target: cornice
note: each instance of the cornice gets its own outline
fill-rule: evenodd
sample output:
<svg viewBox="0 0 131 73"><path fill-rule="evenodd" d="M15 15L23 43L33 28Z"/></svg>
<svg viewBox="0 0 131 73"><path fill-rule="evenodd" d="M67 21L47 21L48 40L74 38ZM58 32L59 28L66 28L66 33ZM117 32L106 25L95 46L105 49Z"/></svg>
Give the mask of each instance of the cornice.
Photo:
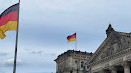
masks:
<svg viewBox="0 0 131 73"><path fill-rule="evenodd" d="M100 63L107 61L108 61L115 58L123 55L131 52L131 48L127 49L126 49L122 51L112 55L99 60L93 63L90 63L91 66L93 66Z"/></svg>

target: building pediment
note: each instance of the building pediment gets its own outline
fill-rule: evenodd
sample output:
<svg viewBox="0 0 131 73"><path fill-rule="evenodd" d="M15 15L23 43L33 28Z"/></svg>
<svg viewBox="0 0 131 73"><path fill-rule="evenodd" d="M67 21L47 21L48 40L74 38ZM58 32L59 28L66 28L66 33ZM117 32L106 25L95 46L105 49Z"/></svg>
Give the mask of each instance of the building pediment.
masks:
<svg viewBox="0 0 131 73"><path fill-rule="evenodd" d="M88 62L90 63L94 63L100 61L102 61L106 59L111 59L108 57L113 57L111 56L115 57L113 55L121 52L127 49L131 48L131 33L125 33L114 31L114 28L113 30L111 26L106 30L107 34L107 37L104 41L96 51L93 55L90 61ZM120 55L115 55L118 56Z"/></svg>

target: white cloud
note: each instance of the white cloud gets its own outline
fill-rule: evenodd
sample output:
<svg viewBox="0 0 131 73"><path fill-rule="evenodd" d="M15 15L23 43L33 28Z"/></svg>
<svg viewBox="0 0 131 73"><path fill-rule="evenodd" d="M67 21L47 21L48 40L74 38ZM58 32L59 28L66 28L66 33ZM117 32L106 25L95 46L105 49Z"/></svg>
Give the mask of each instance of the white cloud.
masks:
<svg viewBox="0 0 131 73"><path fill-rule="evenodd" d="M14 59L12 58L10 59L4 60L3 63L4 66L13 66L14 64ZM22 65L22 60L17 59L17 66Z"/></svg>
<svg viewBox="0 0 131 73"><path fill-rule="evenodd" d="M10 6L18 2L17 0L0 0L0 6L1 4L0 9L0 14L2 12Z"/></svg>
<svg viewBox="0 0 131 73"><path fill-rule="evenodd" d="M42 10L56 10L60 11L58 10L65 11L72 10L73 8L73 10L77 8L77 7L81 5L81 2L82 4L84 0L38 0L40 1L36 0L35 0L32 2L26 0L22 0L21 2L23 5L21 6L28 8L32 8L32 9L36 8L40 8Z"/></svg>

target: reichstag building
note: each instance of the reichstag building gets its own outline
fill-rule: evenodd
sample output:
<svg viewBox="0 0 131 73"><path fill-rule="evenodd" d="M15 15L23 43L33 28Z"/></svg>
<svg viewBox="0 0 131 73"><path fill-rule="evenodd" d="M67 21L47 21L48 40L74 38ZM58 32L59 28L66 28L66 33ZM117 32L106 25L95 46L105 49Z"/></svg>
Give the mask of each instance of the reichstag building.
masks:
<svg viewBox="0 0 131 73"><path fill-rule="evenodd" d="M63 53L57 57L58 58L54 60L56 63L56 73L131 73L131 33L127 33L115 31L112 27L110 23L109 26L106 31L107 37L95 52L93 53L79 51L69 50L68 51Z"/></svg>

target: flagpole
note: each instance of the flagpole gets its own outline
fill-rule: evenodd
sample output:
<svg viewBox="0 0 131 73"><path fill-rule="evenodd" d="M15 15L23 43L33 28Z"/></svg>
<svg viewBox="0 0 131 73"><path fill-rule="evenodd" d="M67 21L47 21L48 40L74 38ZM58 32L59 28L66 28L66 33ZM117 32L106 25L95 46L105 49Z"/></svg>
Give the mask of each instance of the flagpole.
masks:
<svg viewBox="0 0 131 73"><path fill-rule="evenodd" d="M17 56L17 50L18 40L18 36L19 24L19 13L20 9L19 11L20 7L20 0L19 0L19 4L18 13L17 25L16 38L15 48L14 61L13 73L16 73L16 68Z"/></svg>
<svg viewBox="0 0 131 73"><path fill-rule="evenodd" d="M75 47L76 52L77 50L77 34L76 36Z"/></svg>

